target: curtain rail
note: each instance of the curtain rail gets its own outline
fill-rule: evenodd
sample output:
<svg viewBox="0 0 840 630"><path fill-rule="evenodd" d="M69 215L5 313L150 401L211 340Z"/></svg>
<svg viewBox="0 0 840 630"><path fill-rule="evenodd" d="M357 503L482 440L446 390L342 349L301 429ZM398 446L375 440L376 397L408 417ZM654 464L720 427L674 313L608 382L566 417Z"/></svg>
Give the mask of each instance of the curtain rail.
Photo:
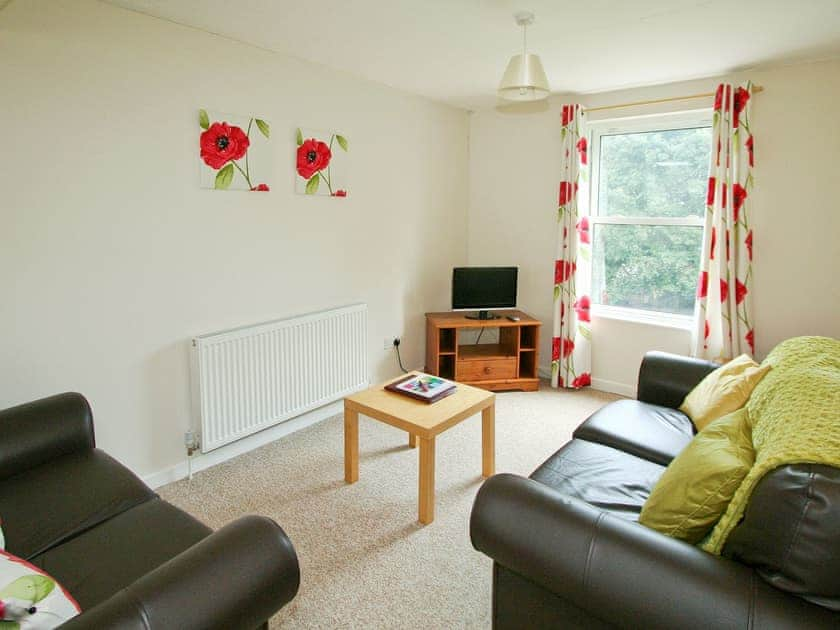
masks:
<svg viewBox="0 0 840 630"><path fill-rule="evenodd" d="M584 111L589 112L623 108L652 104L695 99L706 98L715 96L715 92L706 92L697 94L639 101L594 107L583 107ZM754 86L752 91L754 94L764 91L763 86Z"/></svg>

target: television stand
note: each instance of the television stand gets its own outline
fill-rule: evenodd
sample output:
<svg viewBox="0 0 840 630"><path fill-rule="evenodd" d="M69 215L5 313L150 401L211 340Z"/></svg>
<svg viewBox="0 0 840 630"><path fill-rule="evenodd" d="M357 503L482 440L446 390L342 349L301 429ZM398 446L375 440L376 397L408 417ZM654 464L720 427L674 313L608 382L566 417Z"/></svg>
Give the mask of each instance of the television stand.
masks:
<svg viewBox="0 0 840 630"><path fill-rule="evenodd" d="M540 322L522 311L510 310L509 314L520 318L517 322L506 318L482 319L459 312L426 313L426 357L425 372L434 375L490 390L513 390L534 391L538 389L538 354ZM475 344L463 343L464 333L467 329L499 328L499 343Z"/></svg>
<svg viewBox="0 0 840 630"><path fill-rule="evenodd" d="M465 319L476 320L494 320L501 319L501 316L493 313L487 310L479 310L477 313L465 315Z"/></svg>

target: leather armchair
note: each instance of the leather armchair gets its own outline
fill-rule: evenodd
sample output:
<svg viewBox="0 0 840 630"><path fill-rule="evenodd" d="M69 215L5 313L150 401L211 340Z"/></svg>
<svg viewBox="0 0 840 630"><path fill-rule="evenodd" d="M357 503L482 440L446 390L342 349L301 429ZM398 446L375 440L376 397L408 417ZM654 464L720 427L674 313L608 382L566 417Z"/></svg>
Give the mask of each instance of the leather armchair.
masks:
<svg viewBox="0 0 840 630"><path fill-rule="evenodd" d="M275 522L264 516L244 516L214 532L191 516L162 500L121 464L96 448L91 408L82 394L64 393L0 411L0 507L8 551L40 567L57 579L82 606L82 613L65 624L65 628L128 629L176 628L187 630L263 627L271 616L295 597L300 581L298 558L290 540Z"/></svg>

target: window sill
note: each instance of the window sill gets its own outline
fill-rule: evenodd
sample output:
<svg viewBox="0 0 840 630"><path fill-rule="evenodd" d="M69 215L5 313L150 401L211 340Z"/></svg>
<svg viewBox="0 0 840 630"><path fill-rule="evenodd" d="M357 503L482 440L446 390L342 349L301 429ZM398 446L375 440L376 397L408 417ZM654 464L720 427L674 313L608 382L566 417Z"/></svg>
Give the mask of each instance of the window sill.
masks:
<svg viewBox="0 0 840 630"><path fill-rule="evenodd" d="M663 327L681 329L691 331L694 325L694 316L664 313L614 306L592 305L592 316L597 318L618 320Z"/></svg>

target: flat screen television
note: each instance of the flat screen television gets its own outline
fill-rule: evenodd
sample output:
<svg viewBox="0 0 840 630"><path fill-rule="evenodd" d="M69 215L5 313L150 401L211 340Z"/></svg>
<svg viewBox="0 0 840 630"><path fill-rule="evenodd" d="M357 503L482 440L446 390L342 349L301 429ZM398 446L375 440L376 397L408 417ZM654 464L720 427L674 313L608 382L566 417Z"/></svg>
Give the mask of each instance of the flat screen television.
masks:
<svg viewBox="0 0 840 630"><path fill-rule="evenodd" d="M517 301L517 287L518 267L458 267L453 269L452 286L452 310L473 310L478 312L465 317L472 319L496 319L501 317L488 312L492 309L511 309L516 307Z"/></svg>

